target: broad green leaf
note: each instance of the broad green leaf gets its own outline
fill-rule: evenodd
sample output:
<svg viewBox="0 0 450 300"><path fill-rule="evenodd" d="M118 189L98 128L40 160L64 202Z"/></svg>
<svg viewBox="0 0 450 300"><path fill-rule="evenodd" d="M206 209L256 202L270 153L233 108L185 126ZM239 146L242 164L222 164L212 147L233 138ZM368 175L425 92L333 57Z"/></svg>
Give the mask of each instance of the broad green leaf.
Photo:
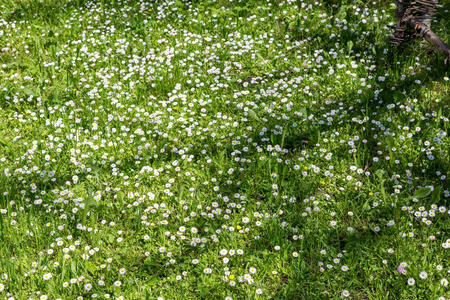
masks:
<svg viewBox="0 0 450 300"><path fill-rule="evenodd" d="M97 218L97 214L93 212L91 212L90 215L90 227L93 227Z"/></svg>
<svg viewBox="0 0 450 300"><path fill-rule="evenodd" d="M325 283L315 282L314 284L314 288L317 290L322 290L326 285Z"/></svg>
<svg viewBox="0 0 450 300"><path fill-rule="evenodd" d="M150 259L146 259L144 262L145 265L155 267L160 267L160 265L152 259L148 258Z"/></svg>
<svg viewBox="0 0 450 300"><path fill-rule="evenodd" d="M303 108L299 108L301 109L299 110L303 117L307 118L308 116L308 112L306 108L302 107Z"/></svg>
<svg viewBox="0 0 450 300"><path fill-rule="evenodd" d="M283 178L285 178L288 172L288 167L286 166L284 166L283 171Z"/></svg>
<svg viewBox="0 0 450 300"><path fill-rule="evenodd" d="M286 130L283 130L282 139L281 144L281 148L285 147L284 146L284 142L286 134Z"/></svg>
<svg viewBox="0 0 450 300"><path fill-rule="evenodd" d="M110 234L108 234L107 237L109 242L112 243L114 242L114 237Z"/></svg>
<svg viewBox="0 0 450 300"><path fill-rule="evenodd" d="M251 117L253 117L256 121L260 121L260 120L255 111L251 109L248 110L248 111Z"/></svg>
<svg viewBox="0 0 450 300"><path fill-rule="evenodd" d="M335 18L338 19L338 18L342 20L343 19L345 19L347 14L345 10L346 10L346 6L344 5L340 5L340 7L339 11L335 14Z"/></svg>
<svg viewBox="0 0 450 300"><path fill-rule="evenodd" d="M87 270L91 273L94 273L96 270L96 266L91 262L87 262L86 265Z"/></svg>
<svg viewBox="0 0 450 300"><path fill-rule="evenodd" d="M363 211L367 211L370 210L370 203L369 205L370 199L368 199L364 204L362 208Z"/></svg>
<svg viewBox="0 0 450 300"><path fill-rule="evenodd" d="M375 172L375 173L378 178L381 179L383 176L384 171L381 169L380 169Z"/></svg>
<svg viewBox="0 0 450 300"><path fill-rule="evenodd" d="M26 95L29 95L38 96L38 95L35 91L30 88L26 88L24 91Z"/></svg>
<svg viewBox="0 0 450 300"><path fill-rule="evenodd" d="M394 140L392 136L387 136L386 138L386 142L389 147L390 152L392 149L392 147L393 149L395 145Z"/></svg>
<svg viewBox="0 0 450 300"><path fill-rule="evenodd" d="M409 198L415 198L419 199L427 197L431 192L431 189L429 188L422 188L418 190L414 193L414 195Z"/></svg>
<svg viewBox="0 0 450 300"><path fill-rule="evenodd" d="M350 53L353 47L353 43L350 39L347 43L348 50Z"/></svg>
<svg viewBox="0 0 450 300"><path fill-rule="evenodd" d="M78 273L76 271L76 265L75 261L72 261L71 264L71 269L74 274Z"/></svg>
<svg viewBox="0 0 450 300"><path fill-rule="evenodd" d="M148 282L147 281L147 286L152 286L157 282L157 278L158 277L154 276L153 277L152 276Z"/></svg>
<svg viewBox="0 0 450 300"><path fill-rule="evenodd" d="M441 187L442 186L439 186L435 188L432 193L432 197L431 197L433 201L438 201L440 197Z"/></svg>
<svg viewBox="0 0 450 300"><path fill-rule="evenodd" d="M96 205L96 202L93 196L91 195L90 195L85 199L84 203L86 208L90 207L91 206Z"/></svg>

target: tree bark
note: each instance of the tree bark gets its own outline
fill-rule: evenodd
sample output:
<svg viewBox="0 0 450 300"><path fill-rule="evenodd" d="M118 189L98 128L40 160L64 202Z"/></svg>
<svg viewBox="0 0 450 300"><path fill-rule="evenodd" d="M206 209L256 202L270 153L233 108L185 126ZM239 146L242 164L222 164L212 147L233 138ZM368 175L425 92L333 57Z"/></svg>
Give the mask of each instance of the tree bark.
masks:
<svg viewBox="0 0 450 300"><path fill-rule="evenodd" d="M413 19L410 21L412 26L414 26L415 31L420 34L420 36L433 46L436 49L443 54L446 58L444 62L447 65L450 61L450 46L448 45L433 32L431 30L427 25L420 23L416 23Z"/></svg>
<svg viewBox="0 0 450 300"><path fill-rule="evenodd" d="M430 29L435 11L443 6L438 4L438 0L394 0L397 6L396 13L397 22L395 27L390 27L395 30L391 39L391 43L400 44L411 40L417 36L419 36L424 39L445 56L445 60L444 62L446 65L450 63L450 47Z"/></svg>

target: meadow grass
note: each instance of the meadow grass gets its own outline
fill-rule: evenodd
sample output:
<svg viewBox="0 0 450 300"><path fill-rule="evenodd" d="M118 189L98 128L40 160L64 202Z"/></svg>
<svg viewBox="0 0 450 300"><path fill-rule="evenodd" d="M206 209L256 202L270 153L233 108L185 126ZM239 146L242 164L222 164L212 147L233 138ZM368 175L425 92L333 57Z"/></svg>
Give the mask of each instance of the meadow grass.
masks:
<svg viewBox="0 0 450 300"><path fill-rule="evenodd" d="M0 299L345 299L450 299L450 248L449 69L443 65L443 57L421 40L398 48L387 43L396 8L388 1L239 0L171 1L0 0ZM450 39L450 3L444 4L431 28L448 43Z"/></svg>

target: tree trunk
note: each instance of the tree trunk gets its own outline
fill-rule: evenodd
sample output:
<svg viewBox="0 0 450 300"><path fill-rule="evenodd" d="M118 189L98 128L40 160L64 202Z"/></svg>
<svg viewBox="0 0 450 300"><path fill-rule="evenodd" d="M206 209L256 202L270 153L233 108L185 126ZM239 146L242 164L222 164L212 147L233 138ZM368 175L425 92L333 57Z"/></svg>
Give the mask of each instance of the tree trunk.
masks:
<svg viewBox="0 0 450 300"><path fill-rule="evenodd" d="M436 49L443 54L446 58L444 62L447 65L450 61L450 46L448 45L433 32L431 30L428 26L422 23L416 23L412 19L410 24L414 26L416 32L420 34L420 36L433 46Z"/></svg>
<svg viewBox="0 0 450 300"><path fill-rule="evenodd" d="M438 0L395 0L397 7L395 16L397 20L395 27L390 27L395 30L391 39L391 43L400 44L407 42L418 36L424 39L445 56L445 64L450 63L450 47L430 29L434 14L437 9L443 7L438 4Z"/></svg>

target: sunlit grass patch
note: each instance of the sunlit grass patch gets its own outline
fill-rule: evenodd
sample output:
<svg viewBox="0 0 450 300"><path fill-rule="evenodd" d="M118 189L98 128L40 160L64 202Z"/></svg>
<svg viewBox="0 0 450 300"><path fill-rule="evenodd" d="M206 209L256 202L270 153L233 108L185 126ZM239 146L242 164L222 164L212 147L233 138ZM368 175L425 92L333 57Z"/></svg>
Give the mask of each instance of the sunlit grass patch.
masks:
<svg viewBox="0 0 450 300"><path fill-rule="evenodd" d="M449 208L449 71L442 66L443 58L419 41L402 47L389 45L387 24L394 21L395 7L388 1L184 1L71 1L4 1L0 6L0 224L0 296L6 299L284 299L437 299L450 297L448 288ZM443 8L432 28L446 39L448 7Z"/></svg>

